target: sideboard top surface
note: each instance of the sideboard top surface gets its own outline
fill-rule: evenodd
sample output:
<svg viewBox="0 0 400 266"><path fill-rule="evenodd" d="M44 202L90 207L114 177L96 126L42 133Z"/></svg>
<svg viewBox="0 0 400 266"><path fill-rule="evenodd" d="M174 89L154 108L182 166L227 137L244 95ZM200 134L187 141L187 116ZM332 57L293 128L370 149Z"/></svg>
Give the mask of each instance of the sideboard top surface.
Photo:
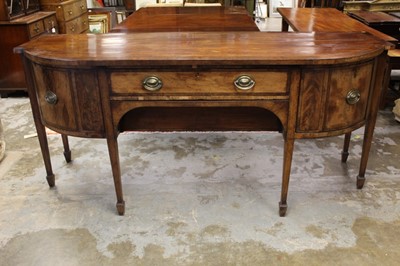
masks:
<svg viewBox="0 0 400 266"><path fill-rule="evenodd" d="M383 52L386 47L385 42L367 33L343 33L325 33L261 32L169 32L159 33L117 33L102 35L87 34L73 35L50 35L42 36L18 47L14 50L19 53L24 53L30 58L39 62L63 66L106 66L111 67L136 66L205 65L299 65L339 64L358 61L371 58Z"/></svg>

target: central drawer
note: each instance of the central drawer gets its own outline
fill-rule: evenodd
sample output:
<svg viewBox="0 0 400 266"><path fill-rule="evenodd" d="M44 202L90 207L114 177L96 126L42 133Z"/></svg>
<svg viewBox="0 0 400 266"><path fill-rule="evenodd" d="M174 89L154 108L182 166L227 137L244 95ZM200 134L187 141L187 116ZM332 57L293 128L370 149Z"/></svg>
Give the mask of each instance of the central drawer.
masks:
<svg viewBox="0 0 400 266"><path fill-rule="evenodd" d="M116 72L111 73L111 90L112 94L146 95L192 95L237 94L239 93L257 95L264 94L278 95L287 94L290 75L288 71L246 71L242 72L236 71L216 71L208 72L204 71L196 72ZM147 84L158 86L153 89L148 87Z"/></svg>

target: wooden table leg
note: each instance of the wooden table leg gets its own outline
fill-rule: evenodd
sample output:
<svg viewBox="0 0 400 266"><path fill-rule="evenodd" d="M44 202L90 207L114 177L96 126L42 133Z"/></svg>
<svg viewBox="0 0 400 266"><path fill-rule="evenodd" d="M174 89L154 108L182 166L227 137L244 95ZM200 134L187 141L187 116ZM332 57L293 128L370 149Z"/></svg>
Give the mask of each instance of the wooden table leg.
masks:
<svg viewBox="0 0 400 266"><path fill-rule="evenodd" d="M281 23L282 27L282 32L288 32L289 28L289 25L286 20L282 18L282 25Z"/></svg>
<svg viewBox="0 0 400 266"><path fill-rule="evenodd" d="M71 162L71 152L69 146L68 140L68 136L63 134L61 135L64 149L64 152L63 152L65 159L67 163Z"/></svg>
<svg viewBox="0 0 400 266"><path fill-rule="evenodd" d="M116 207L119 215L124 215L125 211L125 203L123 199L123 195L119 157L118 145L117 141L118 133L117 129L113 125L112 119L106 119L105 124L105 129L108 148L112 171L117 200ZM98 75L101 97L102 104L105 117L112 117L109 98L110 99L108 84L108 79L106 71L99 71Z"/></svg>
<svg viewBox="0 0 400 266"><path fill-rule="evenodd" d="M279 214L281 217L285 216L287 209L287 197L289 184L291 168L292 159L294 147L294 139L292 138L288 138L290 139L285 139L284 148L284 156L283 167L282 180L281 199L279 203Z"/></svg>
<svg viewBox="0 0 400 266"><path fill-rule="evenodd" d="M38 137L41 150L43 159L45 166L47 176L46 177L48 184L51 188L55 186L55 176L53 172L51 162L49 150L48 146L48 142L45 127L41 124L40 120L39 122L35 121L41 119L39 118L35 118L35 114L34 116L35 124Z"/></svg>
<svg viewBox="0 0 400 266"><path fill-rule="evenodd" d="M390 71L390 68L386 54L382 54L378 59L378 63L376 67L376 74L374 84L375 88L373 91L374 93L371 97L372 100L365 127L363 145L360 166L359 173L357 177L357 188L360 189L362 188L365 182L365 175L368 159L373 137L374 130L378 113L380 101L381 91L385 89L387 84L387 79L386 81L388 71Z"/></svg>
<svg viewBox="0 0 400 266"><path fill-rule="evenodd" d="M23 62L26 75L28 89L28 93L32 110L34 123L36 128L38 138L45 167L46 171L46 179L50 187L55 187L55 176L53 172L51 163L50 154L48 146L48 142L45 127L41 122L39 105L38 100L36 97L35 88L31 87L36 83L33 82L32 71L30 71L30 65L25 57L23 57Z"/></svg>
<svg viewBox="0 0 400 266"><path fill-rule="evenodd" d="M348 157L349 155L349 151L348 153L351 137L351 132L347 133L346 132L345 136L343 148L341 160L343 163L347 162Z"/></svg>
<svg viewBox="0 0 400 266"><path fill-rule="evenodd" d="M116 137L107 137L107 141L109 153L110 160L111 164L114 183L116 193L117 201L116 205L117 209L119 215L124 215L125 209L125 203L123 199L123 195L121 178L121 174L119 158L118 146L117 139Z"/></svg>

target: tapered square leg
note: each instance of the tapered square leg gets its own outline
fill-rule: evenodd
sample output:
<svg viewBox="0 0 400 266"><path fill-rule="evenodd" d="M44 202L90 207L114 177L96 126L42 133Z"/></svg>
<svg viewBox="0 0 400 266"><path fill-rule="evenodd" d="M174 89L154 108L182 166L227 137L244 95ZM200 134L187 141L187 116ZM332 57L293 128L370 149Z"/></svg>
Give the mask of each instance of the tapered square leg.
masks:
<svg viewBox="0 0 400 266"><path fill-rule="evenodd" d="M62 139L64 150L63 154L64 154L65 159L67 163L71 162L71 152L69 147L68 136L63 134L62 135L61 134L62 138Z"/></svg>
<svg viewBox="0 0 400 266"><path fill-rule="evenodd" d="M364 185L365 181L365 177L357 176L357 182L356 180L357 189L362 189Z"/></svg>
<svg viewBox="0 0 400 266"><path fill-rule="evenodd" d="M288 207L286 203L279 202L279 213L280 217L284 217L286 215L287 207Z"/></svg>
<svg viewBox="0 0 400 266"><path fill-rule="evenodd" d="M124 215L125 211L125 202L123 201L121 202L117 202L116 206L118 214L122 216Z"/></svg>

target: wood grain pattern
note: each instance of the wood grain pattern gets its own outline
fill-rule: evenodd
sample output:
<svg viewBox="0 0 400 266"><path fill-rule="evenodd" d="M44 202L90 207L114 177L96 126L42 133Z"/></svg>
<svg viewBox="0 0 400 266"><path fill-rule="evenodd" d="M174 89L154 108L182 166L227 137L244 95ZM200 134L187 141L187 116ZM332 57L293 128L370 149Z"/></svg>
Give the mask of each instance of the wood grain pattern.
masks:
<svg viewBox="0 0 400 266"><path fill-rule="evenodd" d="M116 26L111 32L160 32L183 31L258 31L258 27L253 20L244 9L236 8L214 7L167 7L163 8L153 7L140 8L121 23Z"/></svg>
<svg viewBox="0 0 400 266"><path fill-rule="evenodd" d="M335 8L278 8L278 12L282 15L283 23L284 23L283 28L287 29L288 24L294 31L303 32L367 32L381 39L391 43L394 45L397 41L396 39L372 28L348 16Z"/></svg>
<svg viewBox="0 0 400 266"><path fill-rule="evenodd" d="M125 65L142 67L147 66L190 66L203 65L228 66L249 64L253 67L265 65L328 64L335 64L355 62L378 55L385 50L384 42L365 33L351 33L345 32L333 33L329 32L313 33L299 33L233 32L169 32L165 33L106 34L100 35L91 34L43 36L19 47L15 50L23 52L29 57L41 62L58 66L67 65L83 66L104 65L111 67L120 67Z"/></svg>

